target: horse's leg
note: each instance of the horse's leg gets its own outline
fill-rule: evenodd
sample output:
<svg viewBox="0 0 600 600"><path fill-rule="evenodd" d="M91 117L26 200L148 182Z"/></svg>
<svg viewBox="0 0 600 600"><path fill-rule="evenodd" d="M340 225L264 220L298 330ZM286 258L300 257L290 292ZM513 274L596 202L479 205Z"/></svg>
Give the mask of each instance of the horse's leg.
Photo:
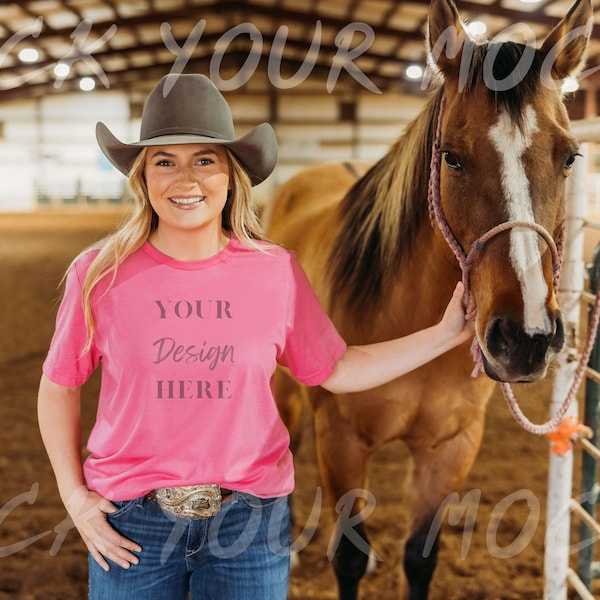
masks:
<svg viewBox="0 0 600 600"><path fill-rule="evenodd" d="M404 568L409 587L408 600L427 600L429 587L437 562L437 556L439 548L439 534L436 534L432 545L425 554L425 547L433 525L434 515L430 515L424 520L412 532L406 543L404 559Z"/></svg>
<svg viewBox="0 0 600 600"><path fill-rule="evenodd" d="M316 444L321 480L327 499L337 509L333 512L337 518L327 554L333 553L333 565L337 580L340 600L356 600L360 581L366 570L369 559L370 547L361 514L366 504L363 493L366 485L366 470L369 453L368 447L353 428L347 424L334 408L334 401L330 400L320 405L315 412L315 430Z"/></svg>
<svg viewBox="0 0 600 600"><path fill-rule="evenodd" d="M455 435L431 446L410 447L414 460L414 469L411 490L411 500L413 519L413 524L405 547L404 568L409 588L408 600L427 600L431 580L436 566L439 543L439 532L442 516L440 508L452 493L457 491L466 478L476 457L482 437L484 415L482 410L481 415L459 429Z"/></svg>

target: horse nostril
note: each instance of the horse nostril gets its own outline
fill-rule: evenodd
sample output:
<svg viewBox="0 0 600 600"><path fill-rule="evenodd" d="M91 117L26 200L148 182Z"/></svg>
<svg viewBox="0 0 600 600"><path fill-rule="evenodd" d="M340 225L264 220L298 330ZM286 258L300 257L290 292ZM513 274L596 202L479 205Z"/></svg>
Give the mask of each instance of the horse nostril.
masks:
<svg viewBox="0 0 600 600"><path fill-rule="evenodd" d="M496 318L490 326L488 330L487 341L488 349L492 355L497 357L510 355L522 340L523 336L522 329L518 327L511 321L500 318Z"/></svg>
<svg viewBox="0 0 600 600"><path fill-rule="evenodd" d="M551 341L551 347L555 352L559 352L562 348L565 341L565 337L564 324L560 313L555 320L555 330L554 335Z"/></svg>
<svg viewBox="0 0 600 600"><path fill-rule="evenodd" d="M501 319L495 319L492 324L488 328L488 333L486 337L487 345L489 351L492 356L498 356L508 352L509 348L502 332Z"/></svg>
<svg viewBox="0 0 600 600"><path fill-rule="evenodd" d="M539 357L544 355L551 344L558 343L562 344L561 338L563 334L563 324L557 320L555 333L547 334L538 333L531 335L526 332L520 324L508 319L497 318L490 326L487 337L488 349L493 356L499 358L504 356L508 359L517 355L524 357L529 355Z"/></svg>
<svg viewBox="0 0 600 600"><path fill-rule="evenodd" d="M493 320L488 327L486 338L487 350L487 357L496 364L492 367L488 364L486 372L497 371L497 377L528 377L542 369L549 359L549 349L553 355L562 349L564 341L564 324L558 312L553 318L553 329L549 334L542 333L528 334L521 325L515 321L498 317Z"/></svg>

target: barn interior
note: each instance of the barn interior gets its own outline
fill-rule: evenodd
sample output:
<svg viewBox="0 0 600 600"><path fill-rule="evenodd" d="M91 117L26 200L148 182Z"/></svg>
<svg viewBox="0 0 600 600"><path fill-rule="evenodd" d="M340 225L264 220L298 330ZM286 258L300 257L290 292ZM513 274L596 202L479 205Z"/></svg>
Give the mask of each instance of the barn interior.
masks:
<svg viewBox="0 0 600 600"><path fill-rule="evenodd" d="M93 137L97 121L105 122L122 141L137 141L144 100L155 83L167 73L202 73L210 77L230 103L238 137L264 121L273 124L281 151L274 175L254 189L256 204L265 209L277 186L308 165L354 160L374 162L384 155L431 95L432 73L428 68L424 32L430 5L424 0L0 0L0 339L0 514L0 600L50 599L77 600L86 597L86 552L66 518L38 432L35 404L41 366L53 329L62 276L72 257L118 225L129 205L128 180L108 163ZM498 392L489 404L486 434L477 461L459 495L472 501L467 515L444 524L442 550L430 594L431 600L529 599L543 596L546 509L550 447L547 438L534 436L518 428ZM370 466L370 484L378 505L369 521L375 546L382 560L362 585L362 598L399 598L401 586L402 544L408 525L405 479L411 475L407 452L399 441L378 450ZM300 566L293 572L289 598L331 600L338 598L327 549L333 516L319 501L319 484L310 420L307 416L305 443L296 457L298 522L305 523L317 512L319 528L295 540L303 548ZM472 35L540 42L569 10L571 0L463 0L456 4ZM586 65L578 79L565 82L565 103L575 131L594 140L600 130L600 11L596 5ZM600 152L595 141L585 141L587 207L584 260L590 263L599 234L591 222L600 214ZM547 416L552 380L516 389L531 420L543 421ZM99 384L97 377L88 384L84 400L84 432L92 425ZM581 455L575 456L574 494L579 490ZM573 520L573 544L577 543L579 523ZM600 584L594 583L591 592L600 598ZM571 557L571 567L577 570L577 556Z"/></svg>
<svg viewBox="0 0 600 600"><path fill-rule="evenodd" d="M27 211L48 205L117 203L124 197L124 179L109 166L94 143L94 123L104 121L123 140L136 140L143 103L153 84L166 73L195 72L208 74L229 100L240 135L262 121L271 122L277 133L281 154L276 173L256 194L258 202L266 202L274 187L307 164L353 159L373 161L381 157L419 110L431 88L431 74L427 69L424 33L428 1L398 2L391 0L262 0L258 2L173 0L150 1L136 0L39 0L28 2L0 2L0 34L2 53L0 127L1 211ZM523 2L519 0L461 2L460 11L472 31L481 36L508 36L516 41L541 40L569 9L569 1ZM598 97L600 33L593 30L587 63L577 91L567 99L571 119L597 116Z"/></svg>

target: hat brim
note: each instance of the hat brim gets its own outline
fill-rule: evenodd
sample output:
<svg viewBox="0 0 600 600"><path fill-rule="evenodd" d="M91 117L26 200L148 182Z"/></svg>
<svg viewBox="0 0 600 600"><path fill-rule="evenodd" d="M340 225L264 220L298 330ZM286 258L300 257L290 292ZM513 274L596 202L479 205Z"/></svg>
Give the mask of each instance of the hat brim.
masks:
<svg viewBox="0 0 600 600"><path fill-rule="evenodd" d="M180 144L192 144L201 143L222 145L230 149L235 155L247 172L253 186L265 180L273 171L276 165L278 156L278 149L276 137L272 127L267 123L262 123L241 138L232 141L197 135L180 134L164 135L128 144L122 142L116 138L104 123L98 122L96 126L96 139L102 151L110 162L123 174L128 175L136 158L144 147Z"/></svg>

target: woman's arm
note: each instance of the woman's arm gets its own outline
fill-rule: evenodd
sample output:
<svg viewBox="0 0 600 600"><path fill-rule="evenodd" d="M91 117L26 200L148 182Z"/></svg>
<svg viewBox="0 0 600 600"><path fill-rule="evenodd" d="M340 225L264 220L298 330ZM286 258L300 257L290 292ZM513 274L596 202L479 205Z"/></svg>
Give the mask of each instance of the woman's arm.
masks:
<svg viewBox="0 0 600 600"><path fill-rule="evenodd" d="M464 288L462 283L458 283L441 321L437 324L404 337L383 342L360 346L349 346L335 368L334 372L321 386L334 393L357 392L385 384L428 362L449 350L473 337L475 309L472 304L465 310L462 303Z"/></svg>
<svg viewBox="0 0 600 600"><path fill-rule="evenodd" d="M83 474L81 458L81 435L80 388L67 388L54 383L46 377L42 375L38 397L38 418L41 435L54 471L61 498L74 523L91 554L101 567L108 571L109 565L104 557L108 558L125 569L140 561L131 551L141 551L139 545L122 536L111 527L106 518L106 513L114 512L116 507L100 495L87 489Z"/></svg>
<svg viewBox="0 0 600 600"><path fill-rule="evenodd" d="M78 489L85 486L81 461L81 429L80 406L80 388L68 388L57 385L42 375L38 396L38 420L43 441L56 477L61 498L66 505L68 501Z"/></svg>

